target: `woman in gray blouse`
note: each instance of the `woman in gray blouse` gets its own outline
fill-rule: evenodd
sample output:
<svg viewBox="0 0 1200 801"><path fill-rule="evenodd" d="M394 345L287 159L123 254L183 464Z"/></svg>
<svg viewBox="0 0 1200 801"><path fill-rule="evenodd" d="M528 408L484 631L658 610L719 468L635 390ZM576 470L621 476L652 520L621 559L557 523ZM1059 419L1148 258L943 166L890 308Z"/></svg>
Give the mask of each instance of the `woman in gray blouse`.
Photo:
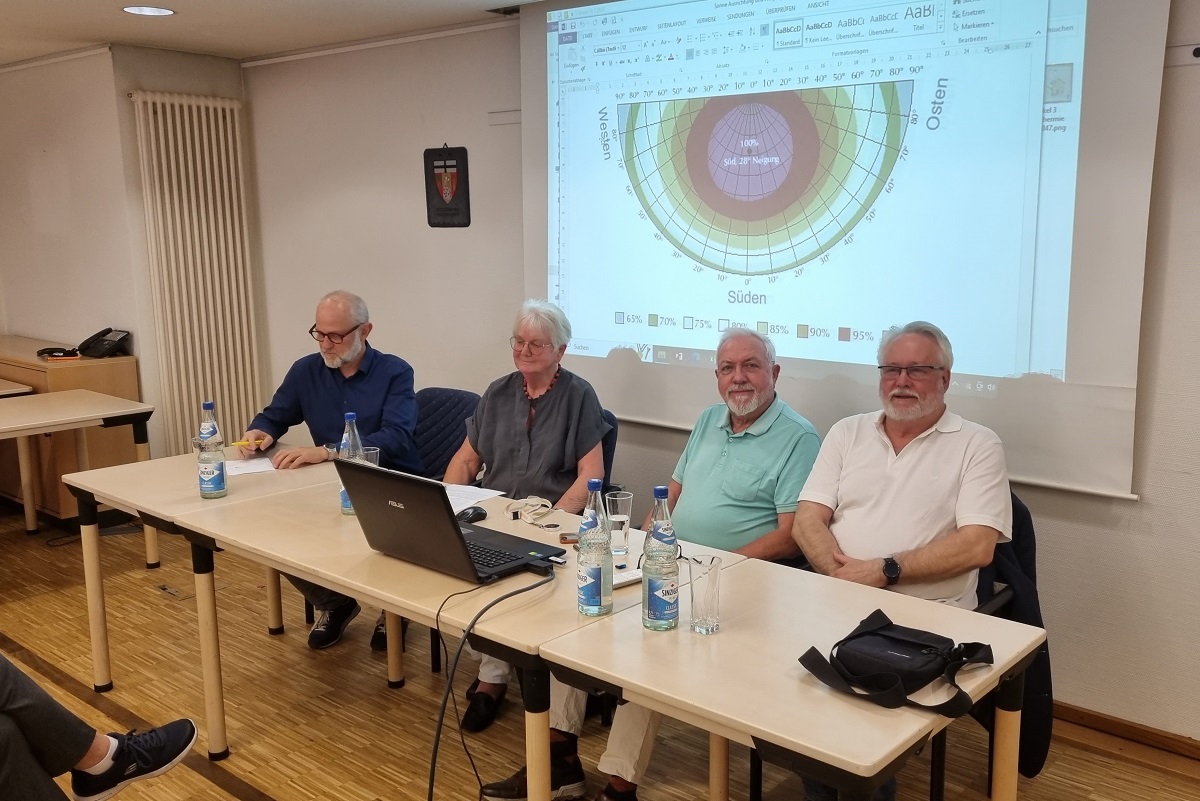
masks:
<svg viewBox="0 0 1200 801"><path fill-rule="evenodd" d="M446 470L446 483L470 484L483 469L482 487L503 491L512 500L535 496L548 499L557 508L579 514L587 500L586 480L604 476L601 440L611 427L603 420L600 404L593 388L583 379L562 368L560 363L570 338L571 326L562 310L550 302L527 299L515 319L510 343L516 371L493 382L483 394L472 418L467 423L467 437ZM495 658L483 655L478 677L467 693L469 704L462 721L462 729L480 732L493 722L506 691L511 666Z"/></svg>

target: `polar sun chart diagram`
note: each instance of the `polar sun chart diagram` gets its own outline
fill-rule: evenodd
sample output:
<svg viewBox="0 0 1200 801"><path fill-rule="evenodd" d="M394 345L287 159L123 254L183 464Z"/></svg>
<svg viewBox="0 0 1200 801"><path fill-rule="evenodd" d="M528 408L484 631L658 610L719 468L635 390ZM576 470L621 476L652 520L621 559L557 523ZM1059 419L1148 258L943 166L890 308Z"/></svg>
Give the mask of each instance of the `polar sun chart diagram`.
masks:
<svg viewBox="0 0 1200 801"><path fill-rule="evenodd" d="M911 81L836 86L756 94L623 104L618 109L623 161L633 190L649 220L681 253L714 270L743 275L770 274L796 268L823 254L849 234L883 191L901 154L909 120L913 86Z"/></svg>

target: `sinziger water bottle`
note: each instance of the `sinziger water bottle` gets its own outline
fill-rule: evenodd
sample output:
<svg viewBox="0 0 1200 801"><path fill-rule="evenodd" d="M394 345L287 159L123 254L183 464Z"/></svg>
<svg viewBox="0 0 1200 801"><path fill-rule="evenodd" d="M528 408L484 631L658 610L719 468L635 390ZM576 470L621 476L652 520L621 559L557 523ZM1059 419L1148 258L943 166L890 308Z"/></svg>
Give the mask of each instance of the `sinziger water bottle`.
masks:
<svg viewBox="0 0 1200 801"><path fill-rule="evenodd" d="M667 486L656 486L654 490L654 504L651 516L651 526L646 538L643 552L642 611L642 621L645 628L655 630L667 630L676 628L678 624L678 576L677 543L667 504L668 490Z"/></svg>
<svg viewBox="0 0 1200 801"><path fill-rule="evenodd" d="M611 530L601 493L603 484L602 479L596 478L588 480L588 498L579 530L578 577L578 610L585 615L596 616L610 614L613 608L612 599L613 565L611 550Z"/></svg>
<svg viewBox="0 0 1200 801"><path fill-rule="evenodd" d="M225 457L223 449L223 440L216 421L214 401L207 400L202 402L202 415L198 435L194 441L197 453L199 486L201 498L206 499L220 498L227 495L227 489L225 469Z"/></svg>
<svg viewBox="0 0 1200 801"><path fill-rule="evenodd" d="M202 404L202 415L199 430L200 439L223 447L224 443L217 421L215 411L215 401L205 400Z"/></svg>
<svg viewBox="0 0 1200 801"><path fill-rule="evenodd" d="M338 459L365 461L365 454L363 445L356 426L356 413L348 412L344 414L345 424L344 432L339 448ZM342 513L348 515L356 514L347 493L343 485L340 489L340 500Z"/></svg>

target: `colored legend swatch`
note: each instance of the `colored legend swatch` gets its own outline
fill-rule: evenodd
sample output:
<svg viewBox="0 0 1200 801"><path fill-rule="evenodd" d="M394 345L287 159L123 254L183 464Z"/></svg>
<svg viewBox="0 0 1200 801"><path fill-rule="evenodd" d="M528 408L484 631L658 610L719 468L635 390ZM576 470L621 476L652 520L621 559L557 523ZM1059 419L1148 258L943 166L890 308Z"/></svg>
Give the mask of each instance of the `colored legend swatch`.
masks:
<svg viewBox="0 0 1200 801"><path fill-rule="evenodd" d="M758 333L765 335L769 333L769 325L767 322L759 321L757 324L757 329Z"/></svg>
<svg viewBox="0 0 1200 801"><path fill-rule="evenodd" d="M851 341L851 328L847 327L838 327L838 341L847 342Z"/></svg>
<svg viewBox="0 0 1200 801"><path fill-rule="evenodd" d="M659 315L652 313L648 315L648 325L652 327L657 327L659 323Z"/></svg>
<svg viewBox="0 0 1200 801"><path fill-rule="evenodd" d="M624 324L625 320L624 312L617 311L619 312L615 312L615 324Z"/></svg>
<svg viewBox="0 0 1200 801"><path fill-rule="evenodd" d="M809 326L804 324L798 324L796 328L796 334L797 338L809 338Z"/></svg>

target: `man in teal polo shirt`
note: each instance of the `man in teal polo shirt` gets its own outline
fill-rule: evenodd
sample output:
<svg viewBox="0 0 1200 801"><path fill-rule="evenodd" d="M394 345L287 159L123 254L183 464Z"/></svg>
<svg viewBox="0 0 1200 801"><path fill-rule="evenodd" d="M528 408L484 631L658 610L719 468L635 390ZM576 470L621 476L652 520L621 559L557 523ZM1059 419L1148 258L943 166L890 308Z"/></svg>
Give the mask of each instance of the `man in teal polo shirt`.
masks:
<svg viewBox="0 0 1200 801"><path fill-rule="evenodd" d="M820 449L820 439L810 422L790 408L774 391L781 367L775 363L774 345L766 337L748 329L729 329L722 335L717 352L717 386L724 403L710 407L701 413L670 480L668 499L676 534L680 539L767 560L789 560L802 556L790 534L799 494Z"/></svg>

